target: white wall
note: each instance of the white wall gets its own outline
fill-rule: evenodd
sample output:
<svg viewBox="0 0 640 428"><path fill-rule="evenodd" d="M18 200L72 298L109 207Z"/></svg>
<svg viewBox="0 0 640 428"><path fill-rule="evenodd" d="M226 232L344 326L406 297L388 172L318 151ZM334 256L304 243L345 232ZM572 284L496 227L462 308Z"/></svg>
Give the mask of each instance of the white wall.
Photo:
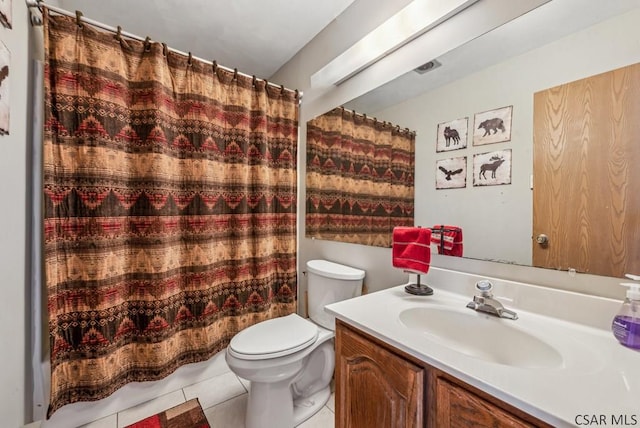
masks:
<svg viewBox="0 0 640 428"><path fill-rule="evenodd" d="M27 384L29 377L26 373L30 368L26 350L29 334L28 330L30 309L27 305L26 258L27 186L27 163L26 148L29 105L27 95L28 91L29 57L30 46L29 41L30 26L25 1L13 0L13 29L0 28L0 38L11 52L11 61L8 82L10 86L10 135L0 136L0 199L3 203L0 232L0 271L2 275L0 302L0 347L2 354L0 368L0 418L2 427L18 427L25 422L28 410L31 391Z"/></svg>
<svg viewBox="0 0 640 428"><path fill-rule="evenodd" d="M601 23L432 91L380 112L376 112L377 116L393 122L398 122L417 130L416 159L416 223L427 225L445 222L465 225L465 247L471 250L470 256L500 259L527 265L531 265L532 193L529 186L529 178L532 173L533 109L533 94L538 91L634 63L640 62L640 29L637 25L640 15L639 9ZM473 122L473 113L508 105L514 105L512 142L473 147L470 141L467 150L436 153L433 146L434 131L438 123L467 116ZM623 295L615 279L586 275L571 277L564 273L484 263L477 261L462 261L442 257L435 260L438 265L488 274L498 269L507 277L522 279L545 278L547 285L618 298ZM507 148L513 149L513 185L487 188L473 188L471 176L473 154ZM468 181L466 189L446 190L435 190L435 160L455 156L468 156ZM470 247L480 243L484 246L480 249ZM506 217L498 211L509 212Z"/></svg>
<svg viewBox="0 0 640 428"><path fill-rule="evenodd" d="M485 0L478 3L378 62L339 86L327 91L310 87L309 77L328 62L349 47L349 43L336 43L327 34L339 31L345 34L356 34L360 38L372 29L371 25L365 28L360 23L370 21L370 6L372 2L357 1L348 9L347 13L322 32L277 73L270 79L304 91L303 106L301 110L301 135L299 147L299 164L300 179L298 228L299 248L299 270L304 271L306 261L316 258L322 258L360 268L366 271L365 283L371 292L406 282L407 275L391 267L391 249L309 239L305 238L304 207L305 196L304 185L306 166L306 121L336 106L341 105L389 81L422 64L426 58L436 58L449 51L547 1L543 0L529 0L525 2L513 2L509 0ZM301 306L304 307L304 296L306 281L300 275L299 290ZM377 0L381 7L390 7L385 2ZM388 11L387 18L396 11Z"/></svg>
<svg viewBox="0 0 640 428"><path fill-rule="evenodd" d="M308 101L319 96L310 87L310 76L387 19L408 4L412 0L400 0L391 2L386 0L356 0L348 9L331 23L269 80L304 91L303 102L300 113L300 133L298 157L299 190L298 195L298 232L299 250L298 254L299 272L299 313L306 314L305 301L306 280L302 272L306 269L305 265L308 260L319 258L339 262L367 270L371 264L384 265L389 261L389 250L385 249L333 242L312 240L304 238L304 219L306 155L306 124L307 120L337 104L332 105L332 101L321 103ZM390 270L382 273L383 277L375 278L370 275L365 279L365 286L376 288L376 283L389 284L401 283L407 277L400 272ZM363 88L344 94L345 101L369 89ZM343 254L349 254L348 258Z"/></svg>
<svg viewBox="0 0 640 428"><path fill-rule="evenodd" d="M496 71L503 74L521 74L530 66L537 70L522 75L522 82L512 83L500 81L501 89L498 93L492 89L480 91L472 84L491 71L485 70L459 83L462 87L456 89L454 84L429 95L441 100L446 91L466 91L470 98L448 106L450 99L440 105L436 117L425 119L424 129L418 129L418 135L435 135L435 126L438 122L455 119L467 115L473 120L473 113L507 105L514 105L514 120L517 124L513 142L508 145L500 144L490 147L512 147L519 144L518 153L514 154L514 184L510 189L519 189L526 193L513 196L509 210L521 205L528 211L532 192L528 189L528 175L531 171L531 147L525 147L531 140L532 104L533 92L561 83L570 81L630 63L640 50L637 33L632 23L637 16L628 15L624 20L625 28L621 28L622 22L610 24L608 29L588 29L581 34L567 37L555 47L548 47L505 65ZM435 58L464 43L464 37L478 30L478 20L488 30L494 22L482 21L496 18L493 12L471 20L459 16L439 27L428 39L421 37L380 61L345 83L326 93L316 94L308 84L308 77L328 61L314 61L315 55L331 59L338 54L327 55L323 49L331 49L327 44L312 42L273 77L277 81L306 91L301 116L301 132L299 169L301 178L299 225L299 263L301 272L308 259L323 258L355 266L367 272L366 283L371 291L399 284L406 280L406 276L391 267L391 253L388 249L308 239L304 236L304 194L306 120L349 101L421 64L427 58ZM623 296L616 279L582 274L575 275L556 271L493 262L437 256L432 259L432 265L478 274L527 282L591 294L619 298ZM427 203L420 195L434 185L434 155L421 146L417 153L419 167L416 176L417 214L420 221L427 210ZM523 6L523 2L503 2L490 0L476 4L486 6L496 13L504 13L507 8ZM523 223L512 226L522 239L530 239L531 216L523 214ZM611 45L608 32L624 34L627 30L632 35L626 43ZM486 194L498 194L505 191L506 185L491 189L480 189ZM301 276L300 287L301 304L307 282ZM407 127L405 118L394 121ZM567 62L573 63L569 68L558 66ZM465 210L475 209L473 205L465 205ZM528 8L536 7L532 2L526 2ZM433 104L428 107L433 112L437 109ZM430 218L425 218L424 223L431 223ZM508 22L506 15L501 18Z"/></svg>
<svg viewBox="0 0 640 428"><path fill-rule="evenodd" d="M0 343L3 353L0 369L0 420L3 427L16 427L31 420L28 415L31 387L29 355L25 351L30 336L28 315L30 311L27 295L26 272L27 205L26 183L29 172L26 144L28 134L29 52L38 57L38 42L41 38L41 27L31 30L24 0L13 0L13 30L0 29L0 37L12 52L11 84L11 135L0 137L0 197L5 201L0 232L0 264L3 274L3 294L0 300ZM410 1L404 0L390 2L386 0L356 0L352 6L269 80L305 91L305 98L301 112L300 171L301 183L299 197L300 213L299 220L300 270L304 270L304 263L313 258L325 258L365 269L367 273L366 283L373 291L406 281L406 275L390 267L390 249L305 239L304 234L304 189L306 121L316 115L348 101L420 64L426 58L438 57L437 53L450 49L451 45L442 44L443 39L471 37L471 30L480 31L471 25L442 27L436 44L426 46L433 54L415 55L417 40L329 93L316 94L310 86L308 77ZM615 283L606 278L583 275L569 278L566 273L463 259L434 257L434 265L448 267L458 270L524 281L536 281L547 285L579 290L594 294L611 294ZM562 82L584 77L581 72L602 67L602 71L626 64L623 56L617 57L622 63L615 65L611 58L621 53L619 49L640 52L639 38L635 35L626 46L611 46L596 59L582 55L571 74L556 76L553 63L562 60L562 52L545 59L549 65L538 82L543 88L553 85L553 78ZM523 2L533 7L536 0L516 3L509 0L483 0L483 4L494 5L504 16L491 15L481 24L488 28L496 23L491 19L503 19ZM588 33L588 44L597 45L602 33ZM461 107L470 112L479 111L475 104ZM525 114L525 110L515 110L514 118ZM301 292L307 283L301 278ZM419 160L425 153L418 153ZM426 164L434 163L427 158Z"/></svg>
<svg viewBox="0 0 640 428"><path fill-rule="evenodd" d="M530 187L530 177L533 173L532 143L533 139L533 94L542 90L640 61L639 30L640 9L594 26L456 81L452 83L382 111L374 112L377 118L401 124L417 131L416 146L415 223L425 226L444 223L463 226L465 255L469 257L532 265L532 191ZM512 137L510 142L473 147L474 113L513 105ZM503 149L512 149L512 185L473 187L473 155ZM465 117L469 118L469 140L467 149L436 153L434 143L438 123ZM461 156L467 156L467 187L463 189L435 190L435 160ZM447 63L438 71L446 72Z"/></svg>

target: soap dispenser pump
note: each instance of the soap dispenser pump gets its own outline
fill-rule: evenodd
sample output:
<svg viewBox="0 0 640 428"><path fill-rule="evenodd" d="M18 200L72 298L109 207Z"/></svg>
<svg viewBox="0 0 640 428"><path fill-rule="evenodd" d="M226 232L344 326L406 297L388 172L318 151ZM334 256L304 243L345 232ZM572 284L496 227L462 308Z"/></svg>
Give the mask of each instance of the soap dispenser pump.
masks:
<svg viewBox="0 0 640 428"><path fill-rule="evenodd" d="M619 312L614 318L612 324L612 331L617 340L623 345L635 349L640 349L640 282L627 282L619 284L629 288L626 294L626 297ZM636 281L640 280L640 276L627 274L626 277Z"/></svg>

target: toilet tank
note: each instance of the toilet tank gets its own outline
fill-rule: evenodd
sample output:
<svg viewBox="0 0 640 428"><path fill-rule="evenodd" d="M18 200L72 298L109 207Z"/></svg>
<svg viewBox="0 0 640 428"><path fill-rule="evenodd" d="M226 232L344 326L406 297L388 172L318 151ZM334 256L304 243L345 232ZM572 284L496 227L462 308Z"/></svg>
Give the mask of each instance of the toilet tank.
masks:
<svg viewBox="0 0 640 428"><path fill-rule="evenodd" d="M308 287L308 303L309 317L317 324L323 327L331 330L335 330L335 317L325 312L323 307L329 304L348 299L361 295L363 280L366 273L362 270L324 260L309 260L306 265L307 269Z"/></svg>

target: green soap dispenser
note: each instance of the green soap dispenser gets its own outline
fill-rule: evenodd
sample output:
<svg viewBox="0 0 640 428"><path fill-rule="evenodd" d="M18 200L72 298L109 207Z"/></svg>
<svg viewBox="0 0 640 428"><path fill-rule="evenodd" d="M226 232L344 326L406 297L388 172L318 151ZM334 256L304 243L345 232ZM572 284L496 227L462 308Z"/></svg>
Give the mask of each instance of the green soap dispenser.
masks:
<svg viewBox="0 0 640 428"><path fill-rule="evenodd" d="M640 350L640 282L627 282L619 284L629 288L626 294L626 297L619 312L614 318L612 324L612 331L617 340L622 344L627 347ZM640 280L640 276L627 274L626 277L636 281Z"/></svg>

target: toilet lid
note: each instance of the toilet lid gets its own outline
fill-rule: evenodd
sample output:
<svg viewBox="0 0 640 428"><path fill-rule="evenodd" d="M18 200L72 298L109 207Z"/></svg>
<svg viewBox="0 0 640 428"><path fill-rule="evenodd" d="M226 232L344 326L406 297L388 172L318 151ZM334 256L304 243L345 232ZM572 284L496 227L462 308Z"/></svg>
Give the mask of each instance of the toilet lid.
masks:
<svg viewBox="0 0 640 428"><path fill-rule="evenodd" d="M318 334L318 326L294 313L287 316L276 318L261 322L245 329L233 337L229 345L230 350L238 358L249 360L276 358L294 353L307 347L316 341Z"/></svg>

